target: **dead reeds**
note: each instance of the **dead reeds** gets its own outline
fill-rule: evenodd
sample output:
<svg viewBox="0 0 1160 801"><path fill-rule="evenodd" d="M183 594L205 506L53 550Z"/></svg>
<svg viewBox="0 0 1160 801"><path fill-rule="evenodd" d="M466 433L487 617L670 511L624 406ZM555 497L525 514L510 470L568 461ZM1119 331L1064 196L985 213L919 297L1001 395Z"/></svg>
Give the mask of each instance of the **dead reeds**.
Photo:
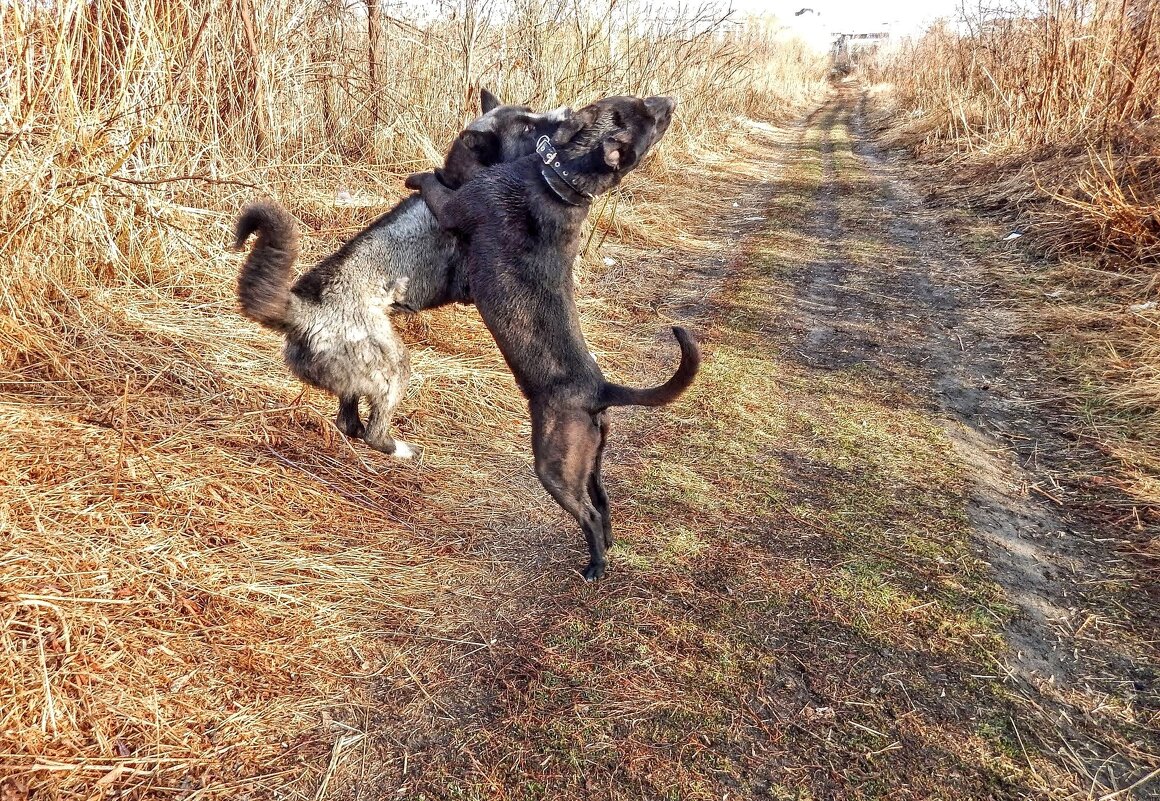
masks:
<svg viewBox="0 0 1160 801"><path fill-rule="evenodd" d="M930 148L944 144L980 160L1024 162L1028 169L1021 174L1027 184L1054 201L1038 218L1041 240L1055 252L1094 247L1122 256L1124 266L1154 263L1160 255L1160 222L1155 214L1160 193L1160 130L1156 123L1156 98L1160 96L1160 5L1153 1L1045 0L1025 16L1012 14L966 16L959 33L939 26L881 63L881 73L896 87L900 101L911 117L916 146Z"/></svg>
<svg viewBox="0 0 1160 801"><path fill-rule="evenodd" d="M1160 505L1160 464L1153 455L1160 438L1160 280L1160 63L1160 4L1154 0L1042 0L1024 11L973 12L955 26L941 25L869 67L870 78L891 83L898 108L893 134L925 159L942 164L947 190L967 197L975 207L1019 215L1021 233L1053 260L1030 275L1037 297L1051 301L1046 315L1028 321L1028 328L1050 333L1054 342L1080 344L1081 357L1069 357L1086 416L1095 414L1092 437L1130 465L1129 493L1145 505Z"/></svg>
<svg viewBox="0 0 1160 801"><path fill-rule="evenodd" d="M658 187L642 194L630 185L594 212L589 265L605 238L647 243L674 230L663 210L664 181L683 181L682 165L714 148L738 115L771 116L799 105L822 89L823 65L790 42L774 42L705 10L680 12L612 2L588 10L523 0L506 7L462 0L431 19L398 17L393 6L252 0L223 4L153 0L58 0L0 6L0 454L0 796L89 798L104 792L148 792L187 798L271 797L277 787L303 798L325 796L325 776L353 740L337 716L351 700L352 680L422 694L425 650L457 627L445 598L469 578L444 558L530 500L518 495L485 506L468 503L510 483L496 455L523 447L524 408L474 311L446 310L409 333L417 373L401 432L429 446L421 469L401 468L342 440L329 424L331 399L301 390L280 367L277 339L237 315L231 293L240 257L225 251L231 219L244 201L267 193L288 204L303 223L307 263L389 207L401 192L400 175L431 165L474 109L479 85L542 108L614 93L672 92L682 109L665 148L648 170Z"/></svg>

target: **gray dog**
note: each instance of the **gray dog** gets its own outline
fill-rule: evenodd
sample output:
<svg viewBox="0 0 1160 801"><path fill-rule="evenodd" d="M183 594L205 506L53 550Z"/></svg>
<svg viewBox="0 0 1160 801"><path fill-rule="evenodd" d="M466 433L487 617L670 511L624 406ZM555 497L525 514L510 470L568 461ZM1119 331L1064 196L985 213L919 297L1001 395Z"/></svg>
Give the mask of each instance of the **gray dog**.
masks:
<svg viewBox="0 0 1160 801"><path fill-rule="evenodd" d="M258 240L242 268L238 283L239 301L245 316L285 335L284 357L291 372L304 382L331 392L340 398L336 426L348 436L364 439L369 446L401 459L412 458L416 449L389 434L391 417L410 380L409 354L391 325L390 312L400 309L419 310L454 302L471 303L464 267L465 249L458 237L441 229L419 194L406 198L291 285L291 271L298 254L296 223L288 212L273 202L254 203L244 210L236 225L236 246L240 248L254 232ZM456 141L439 175L449 185L460 186L485 167L534 153L537 138L553 134L568 111L564 109L538 115L525 106L503 105L485 89L481 96L481 115ZM360 396L369 399L370 415L364 427L358 408Z"/></svg>

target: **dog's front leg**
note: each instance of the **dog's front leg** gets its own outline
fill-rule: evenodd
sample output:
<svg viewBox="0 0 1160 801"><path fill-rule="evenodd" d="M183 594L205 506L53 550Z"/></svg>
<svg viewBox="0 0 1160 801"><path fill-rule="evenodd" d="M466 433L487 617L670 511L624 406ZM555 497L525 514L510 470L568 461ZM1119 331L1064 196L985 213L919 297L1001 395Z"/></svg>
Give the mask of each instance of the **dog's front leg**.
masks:
<svg viewBox="0 0 1160 801"><path fill-rule="evenodd" d="M438 180L434 173L420 173L409 176L404 183L406 187L420 192L424 201L430 209L441 227L446 230L458 230L462 228L462 215L456 213L456 206L453 202L456 196L456 191L447 187Z"/></svg>

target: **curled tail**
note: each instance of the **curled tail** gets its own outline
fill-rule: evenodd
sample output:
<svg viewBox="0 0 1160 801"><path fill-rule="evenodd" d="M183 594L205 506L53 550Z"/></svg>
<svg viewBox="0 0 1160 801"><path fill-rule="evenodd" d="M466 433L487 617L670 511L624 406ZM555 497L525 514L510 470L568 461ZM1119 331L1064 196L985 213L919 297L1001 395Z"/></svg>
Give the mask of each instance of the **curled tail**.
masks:
<svg viewBox="0 0 1160 801"><path fill-rule="evenodd" d="M603 386L600 398L601 407L630 405L651 406L658 406L670 403L683 393L692 383L698 371L701 359L700 352L697 344L686 329L674 326L672 330L681 348L681 361L676 373L665 383L659 386L647 389L639 389L608 383Z"/></svg>
<svg viewBox="0 0 1160 801"><path fill-rule="evenodd" d="M298 255L298 233L295 221L286 210L274 202L264 201L251 204L244 209L237 222L235 247L241 248L253 233L257 232L257 242L249 254L240 272L238 282L238 296L243 313L251 319L269 328L281 331L289 321L291 269Z"/></svg>

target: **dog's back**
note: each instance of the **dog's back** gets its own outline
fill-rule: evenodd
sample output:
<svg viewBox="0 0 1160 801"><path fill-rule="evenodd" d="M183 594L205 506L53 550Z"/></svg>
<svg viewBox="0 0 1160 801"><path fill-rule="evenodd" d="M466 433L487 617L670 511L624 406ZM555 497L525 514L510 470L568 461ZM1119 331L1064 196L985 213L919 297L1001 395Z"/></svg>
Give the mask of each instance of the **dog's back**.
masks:
<svg viewBox="0 0 1160 801"><path fill-rule="evenodd" d="M413 309L424 309L452 302L468 301L462 276L456 276L464 256L463 247L457 237L441 229L427 206L418 195L411 195L383 215L308 272L301 276L289 291L300 301L317 304L333 304L360 307L367 303L366 292L359 287L390 287L400 276L409 278L406 306Z"/></svg>
<svg viewBox="0 0 1160 801"><path fill-rule="evenodd" d="M389 320L396 301L394 288L401 277L410 280L405 303L416 308L456 299L451 285L462 256L457 238L440 229L422 198L411 195L301 277L291 286L287 286L297 240L291 217L275 203L265 202L246 208L239 221L238 237L241 242L255 231L259 237L239 277L239 299L247 316L284 334L286 364L299 379L339 395L371 395L387 374L407 371L407 355Z"/></svg>

